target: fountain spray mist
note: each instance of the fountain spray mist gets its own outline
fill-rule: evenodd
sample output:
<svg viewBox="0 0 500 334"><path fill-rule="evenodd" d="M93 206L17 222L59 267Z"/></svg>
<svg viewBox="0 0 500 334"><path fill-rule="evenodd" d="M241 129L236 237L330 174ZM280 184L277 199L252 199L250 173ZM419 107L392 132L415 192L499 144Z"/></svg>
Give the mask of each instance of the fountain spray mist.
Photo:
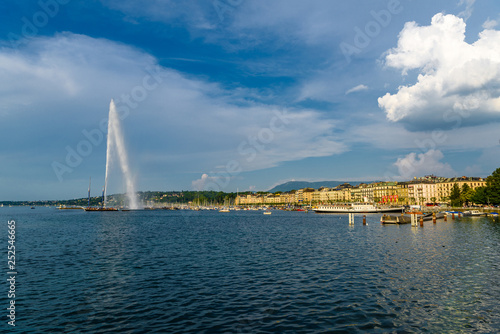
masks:
<svg viewBox="0 0 500 334"><path fill-rule="evenodd" d="M130 170L128 155L125 147L123 134L120 122L113 99L112 99L110 103L108 124L107 143L106 169L104 195L104 205L106 205L106 201L108 178L110 171L110 167L113 157L113 153L115 153L119 160L119 164L125 180L126 190L126 195L128 199L128 204L130 209L139 209L139 205L135 189L135 183Z"/></svg>

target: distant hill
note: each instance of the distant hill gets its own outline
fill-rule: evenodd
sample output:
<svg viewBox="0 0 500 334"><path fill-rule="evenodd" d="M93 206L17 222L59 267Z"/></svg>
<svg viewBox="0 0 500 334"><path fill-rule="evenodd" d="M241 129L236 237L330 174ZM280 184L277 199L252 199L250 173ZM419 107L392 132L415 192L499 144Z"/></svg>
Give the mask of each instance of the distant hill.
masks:
<svg viewBox="0 0 500 334"><path fill-rule="evenodd" d="M287 192L292 190L296 190L306 188L320 189L318 188L323 187L333 188L345 183L348 183L354 186L363 183L371 183L375 181L319 181L315 182L301 181L290 181L277 186L267 191L274 193L278 191Z"/></svg>

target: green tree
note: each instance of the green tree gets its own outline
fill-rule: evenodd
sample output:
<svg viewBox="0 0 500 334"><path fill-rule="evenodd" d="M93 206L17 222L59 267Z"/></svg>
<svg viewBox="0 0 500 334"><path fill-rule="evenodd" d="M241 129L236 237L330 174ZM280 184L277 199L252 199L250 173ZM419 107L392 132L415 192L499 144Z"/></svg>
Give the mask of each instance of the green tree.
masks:
<svg viewBox="0 0 500 334"><path fill-rule="evenodd" d="M473 194L470 199L471 202L477 204L487 204L487 188L485 187L479 187L474 190Z"/></svg>
<svg viewBox="0 0 500 334"><path fill-rule="evenodd" d="M460 198L461 204L464 203L468 206L471 201L471 199L474 193L474 191L468 184L464 183L460 192Z"/></svg>
<svg viewBox="0 0 500 334"><path fill-rule="evenodd" d="M500 204L500 168L497 168L486 180L486 193L487 201L489 204L498 205Z"/></svg>
<svg viewBox="0 0 500 334"><path fill-rule="evenodd" d="M451 206L453 207L457 207L462 205L460 197L461 193L460 192L460 188L457 183L454 183L454 184L451 190L450 197Z"/></svg>

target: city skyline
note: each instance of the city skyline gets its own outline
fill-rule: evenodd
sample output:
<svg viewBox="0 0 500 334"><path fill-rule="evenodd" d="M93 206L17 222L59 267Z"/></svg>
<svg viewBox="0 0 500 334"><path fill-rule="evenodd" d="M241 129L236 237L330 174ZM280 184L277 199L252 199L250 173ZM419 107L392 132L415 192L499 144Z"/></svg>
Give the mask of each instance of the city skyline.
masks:
<svg viewBox="0 0 500 334"><path fill-rule="evenodd" d="M487 177L500 165L500 29L500 6L496 1L452 0L439 2L402 0L334 2L216 0L212 1L151 1L146 4L135 1L91 1L46 0L26 4L8 0L0 5L3 25L0 29L0 69L2 76L0 108L2 148L0 200L46 200L85 197L90 176L95 197L104 183L108 108L111 98L116 102L138 191L175 190L265 191L287 181L352 180L402 181L430 174L446 177L470 176ZM124 192L120 172L116 167L108 193Z"/></svg>

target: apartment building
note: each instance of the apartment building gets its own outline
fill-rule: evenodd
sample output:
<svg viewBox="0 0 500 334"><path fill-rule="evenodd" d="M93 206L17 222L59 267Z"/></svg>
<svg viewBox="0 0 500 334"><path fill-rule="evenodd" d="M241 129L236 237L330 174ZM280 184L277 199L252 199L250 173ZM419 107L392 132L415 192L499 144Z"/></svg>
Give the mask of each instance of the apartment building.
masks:
<svg viewBox="0 0 500 334"><path fill-rule="evenodd" d="M438 196L440 201L447 201L451 193L452 188L456 183L460 189L466 184L473 189L480 187L486 186L486 180L482 178L472 177L467 177L463 176L458 178L450 178L444 179L440 182L436 184Z"/></svg>
<svg viewBox="0 0 500 334"><path fill-rule="evenodd" d="M378 183L372 184L374 201L376 202L389 203L398 203L398 182L380 182Z"/></svg>
<svg viewBox="0 0 500 334"><path fill-rule="evenodd" d="M422 181L413 181L409 182L408 187L408 198L410 204L423 205L427 203L435 202L439 200L439 195L437 189L436 183L429 181L424 180Z"/></svg>

